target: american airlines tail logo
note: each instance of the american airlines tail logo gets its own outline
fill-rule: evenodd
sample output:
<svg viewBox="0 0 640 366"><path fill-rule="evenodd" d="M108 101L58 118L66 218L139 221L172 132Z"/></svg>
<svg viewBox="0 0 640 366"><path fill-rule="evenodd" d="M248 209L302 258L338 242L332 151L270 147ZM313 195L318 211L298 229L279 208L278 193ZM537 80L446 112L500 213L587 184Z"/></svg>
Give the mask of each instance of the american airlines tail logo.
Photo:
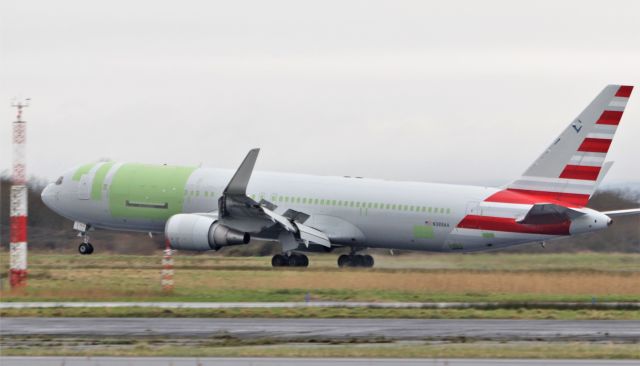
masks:
<svg viewBox="0 0 640 366"><path fill-rule="evenodd" d="M575 133L579 133L583 126L582 127L582 123L579 118L577 121L578 124L574 123L575 124L572 124L573 129L577 132Z"/></svg>

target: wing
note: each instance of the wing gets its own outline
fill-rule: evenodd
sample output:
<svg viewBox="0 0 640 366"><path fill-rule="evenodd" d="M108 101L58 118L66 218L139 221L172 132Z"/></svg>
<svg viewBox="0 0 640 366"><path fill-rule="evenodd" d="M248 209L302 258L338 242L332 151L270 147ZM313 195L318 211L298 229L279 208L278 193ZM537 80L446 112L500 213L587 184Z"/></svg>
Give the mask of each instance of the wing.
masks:
<svg viewBox="0 0 640 366"><path fill-rule="evenodd" d="M276 204L263 200L258 203L246 195L246 190L259 153L259 149L251 149L231 179L218 202L218 216L221 223L232 228L254 234L269 232L271 236L276 237L283 245L285 251L296 249L300 243L304 244L308 247L310 243L331 247L331 243L328 236L321 231L302 223L308 219L310 215L289 209L282 215L275 212Z"/></svg>

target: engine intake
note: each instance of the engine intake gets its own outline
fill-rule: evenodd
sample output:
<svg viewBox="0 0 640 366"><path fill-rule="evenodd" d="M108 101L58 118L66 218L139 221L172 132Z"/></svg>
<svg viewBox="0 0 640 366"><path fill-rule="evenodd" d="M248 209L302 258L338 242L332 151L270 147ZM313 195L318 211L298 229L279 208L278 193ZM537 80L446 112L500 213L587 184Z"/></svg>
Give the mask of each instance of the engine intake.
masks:
<svg viewBox="0 0 640 366"><path fill-rule="evenodd" d="M215 217L192 214L177 214L169 218L165 226L165 235L173 249L178 249L198 251L217 250L224 246L248 244L250 240L250 236L248 233L239 231L220 224Z"/></svg>

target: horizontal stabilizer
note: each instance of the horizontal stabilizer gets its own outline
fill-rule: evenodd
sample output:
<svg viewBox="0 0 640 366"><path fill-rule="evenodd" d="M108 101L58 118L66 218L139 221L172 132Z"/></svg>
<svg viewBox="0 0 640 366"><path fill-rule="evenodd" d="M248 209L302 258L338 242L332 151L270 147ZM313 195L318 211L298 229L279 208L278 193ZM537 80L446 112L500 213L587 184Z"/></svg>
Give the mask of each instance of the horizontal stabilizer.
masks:
<svg viewBox="0 0 640 366"><path fill-rule="evenodd" d="M633 215L640 215L640 208L635 208L633 209L629 209L612 211L601 212L604 214L610 217L628 216Z"/></svg>
<svg viewBox="0 0 640 366"><path fill-rule="evenodd" d="M574 219L580 216L584 215L584 213L580 211L563 206L554 204L535 204L523 217L516 219L516 222L523 224L533 224L535 225L559 223Z"/></svg>

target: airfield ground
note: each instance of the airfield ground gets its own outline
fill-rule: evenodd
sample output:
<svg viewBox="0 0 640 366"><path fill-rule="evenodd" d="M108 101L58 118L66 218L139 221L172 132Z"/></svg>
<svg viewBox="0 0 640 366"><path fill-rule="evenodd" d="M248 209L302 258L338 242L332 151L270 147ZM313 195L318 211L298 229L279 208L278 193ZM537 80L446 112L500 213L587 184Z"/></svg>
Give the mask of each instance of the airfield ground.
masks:
<svg viewBox="0 0 640 366"><path fill-rule="evenodd" d="M429 302L439 301L470 302L486 301L511 302L539 302L550 301L571 302L640 301L640 254L612 254L590 253L539 255L519 254L427 255L421 254L394 256L382 255L376 256L376 267L372 269L336 269L335 255L310 255L311 266L305 269L271 268L269 257L235 258L205 255L175 255L175 289L171 294L163 293L160 284L161 256L128 256L97 253L91 256L71 255L53 255L32 253L29 257L29 286L24 292L10 292L5 278L2 285L2 301L210 301L214 302L257 301L304 301L307 294L311 300L346 301L406 301ZM0 255L0 263L7 264L7 252Z"/></svg>
<svg viewBox="0 0 640 366"><path fill-rule="evenodd" d="M413 254L397 256L377 255L375 269L337 269L334 255L310 255L311 266L307 269L271 268L268 257L229 258L220 256L176 254L175 259L175 290L171 293L163 293L160 284L161 256L128 256L99 253L90 256L31 253L29 259L29 285L24 291L8 292L8 282L3 278L1 297L3 302L22 301L187 301L195 302L264 301L303 301L308 293L312 301L326 300L341 301L498 302L503 305L488 309L273 308L267 309L168 309L127 307L117 308L79 308L1 309L1 317L84 317L315 318L509 319L586 320L640 320L640 312L635 308L599 308L597 304L603 302L640 302L640 255L587 253L567 254L511 254L435 255ZM193 338L123 336L115 337L32 335L0 337L3 355L165 356L266 356L319 357L383 357L608 358L640 358L638 341L564 340L511 342L459 337L443 340L389 341L381 337L368 339L329 341L308 340L291 342L269 338L247 340L221 335ZM527 305L534 302L578 302L574 307ZM6 274L7 252L1 252L0 261Z"/></svg>

